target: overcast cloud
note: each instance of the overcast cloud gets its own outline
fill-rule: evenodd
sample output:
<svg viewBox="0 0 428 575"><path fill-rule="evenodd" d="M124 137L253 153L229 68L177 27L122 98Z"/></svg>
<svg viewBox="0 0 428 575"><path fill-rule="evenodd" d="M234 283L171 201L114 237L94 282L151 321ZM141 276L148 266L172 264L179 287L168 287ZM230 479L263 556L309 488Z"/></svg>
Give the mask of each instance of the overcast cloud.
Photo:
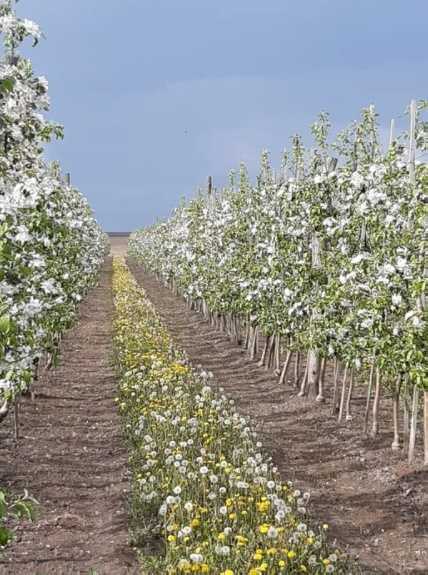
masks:
<svg viewBox="0 0 428 575"><path fill-rule="evenodd" d="M320 110L330 110L334 126L339 129L357 117L362 106L375 103L385 131L391 117L399 117L410 99L428 97L428 59L426 45L426 24L428 20L427 0L224 0L119 0L20 0L18 13L38 21L48 38L31 52L37 72L49 77L53 119L65 124L65 140L49 149L49 155L60 160L65 170L71 172L73 182L86 194L106 230L130 230L166 216L182 196L191 196L211 173L219 186L227 180L227 173L244 159L254 174L261 149L268 148L276 162L294 132L308 133L308 127Z"/></svg>

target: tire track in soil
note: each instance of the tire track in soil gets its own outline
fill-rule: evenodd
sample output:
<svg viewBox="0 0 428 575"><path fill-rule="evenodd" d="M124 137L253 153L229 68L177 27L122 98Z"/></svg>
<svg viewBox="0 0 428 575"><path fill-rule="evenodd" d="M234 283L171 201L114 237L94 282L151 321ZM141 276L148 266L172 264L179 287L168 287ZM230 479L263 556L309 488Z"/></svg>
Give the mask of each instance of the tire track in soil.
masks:
<svg viewBox="0 0 428 575"><path fill-rule="evenodd" d="M213 329L197 312L189 310L182 298L176 296L153 276L131 261L129 265L139 283L143 286L175 341L186 353L195 366L199 365L213 373L215 386L222 386L242 414L249 415L285 480L292 480L300 489L311 491L310 509L316 520L329 523L331 540L337 540L342 549L347 548L361 559L363 573L382 573L386 575L424 574L428 572L428 495L426 489L428 482L428 472L419 465L409 469L402 454L391 453L390 410L387 402L383 402L380 416L381 433L375 441L361 435L365 399L363 389L357 389L354 404L353 422L339 426L330 414L331 367L327 369L326 404L316 404L314 400L297 398L295 390L290 386L279 387L277 377L249 360L241 347L232 344L226 335Z"/></svg>
<svg viewBox="0 0 428 575"><path fill-rule="evenodd" d="M14 492L22 492L25 487L40 502L39 515L35 523L25 523L18 528L17 539L0 558L0 575L67 575L88 574L92 568L99 575L130 575L139 573L136 558L128 543L127 494L128 489L127 466L127 455L121 436L120 420L114 403L117 381L112 366L112 319L113 307L111 287L112 273L111 258L107 259L102 271L99 285L93 288L80 306L78 324L65 335L61 347L60 365L44 375L35 388L38 395L33 403L30 398L23 398L20 411L20 441L15 449L11 434L12 420L0 426L0 484L10 486Z"/></svg>

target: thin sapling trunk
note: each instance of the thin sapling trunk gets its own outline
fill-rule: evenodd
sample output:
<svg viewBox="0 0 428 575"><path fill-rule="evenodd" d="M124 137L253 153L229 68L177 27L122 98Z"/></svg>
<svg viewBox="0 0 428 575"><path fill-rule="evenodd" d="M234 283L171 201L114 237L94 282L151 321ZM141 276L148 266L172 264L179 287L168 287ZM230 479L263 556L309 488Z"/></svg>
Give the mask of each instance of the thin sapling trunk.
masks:
<svg viewBox="0 0 428 575"><path fill-rule="evenodd" d="M391 445L392 450L399 450L400 448L399 420L399 405L401 382L401 375L398 375L395 387L393 391L392 401L393 415L393 432L394 436L393 441Z"/></svg>
<svg viewBox="0 0 428 575"><path fill-rule="evenodd" d="M408 451L408 463L412 464L414 460L414 455L416 440L417 428L417 424L419 397L419 389L417 385L414 385L413 389L412 406L410 426L410 431Z"/></svg>
<svg viewBox="0 0 428 575"><path fill-rule="evenodd" d="M368 429L368 425L370 406L371 396L373 384L374 376L375 365L374 361L371 365L368 384L367 391L367 396L365 412L364 419L364 429L363 427L364 434L367 434Z"/></svg>
<svg viewBox="0 0 428 575"><path fill-rule="evenodd" d="M381 386L381 373L379 368L376 368L376 377L375 392L373 404L373 408L372 417L373 415L371 436L374 438L377 436L379 427L379 421L378 417L380 400Z"/></svg>
<svg viewBox="0 0 428 575"><path fill-rule="evenodd" d="M321 362L321 366L319 379L318 386L318 394L316 398L317 403L318 402L323 402L325 401L324 392L324 386L325 374L327 363L327 359L324 357Z"/></svg>
<svg viewBox="0 0 428 575"><path fill-rule="evenodd" d="M346 405L346 421L348 421L352 420L351 409L351 404L354 385L354 378L355 376L354 369L352 369L350 375L350 379L347 398Z"/></svg>
<svg viewBox="0 0 428 575"><path fill-rule="evenodd" d="M346 364L345 367L342 379L342 384L340 402L338 418L338 422L342 421L345 404L346 388L346 383L348 372L348 364Z"/></svg>
<svg viewBox="0 0 428 575"><path fill-rule="evenodd" d="M290 350L288 350L281 374L280 376L279 383L282 384L284 383L290 364L291 359L293 352Z"/></svg>

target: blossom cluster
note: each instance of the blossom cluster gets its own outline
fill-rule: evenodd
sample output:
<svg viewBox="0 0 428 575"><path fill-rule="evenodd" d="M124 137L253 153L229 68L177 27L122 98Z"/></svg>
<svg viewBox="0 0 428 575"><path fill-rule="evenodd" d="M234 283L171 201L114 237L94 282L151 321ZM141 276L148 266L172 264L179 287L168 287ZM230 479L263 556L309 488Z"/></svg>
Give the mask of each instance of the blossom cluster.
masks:
<svg viewBox="0 0 428 575"><path fill-rule="evenodd" d="M236 315L258 327L267 335L280 335L291 349L302 351L315 350L321 357L334 358L356 369L376 363L386 376L385 382L395 381L397 374L406 374L411 382L427 387L426 241L428 165L418 160L413 174L408 161L409 136L405 133L396 137L386 152L380 150L376 111L371 107L363 111L361 119L339 135L332 145L328 145L329 117L323 113L312 127L316 146L306 151L299 136L293 137L291 153L285 153L281 168L276 174L272 170L267 152L263 153L256 185L250 182L245 166L241 166L239 179L233 173L229 187L211 194L203 194L176 209L169 220L132 234L129 252L148 269L170 283L189 300L205 303L213 313ZM422 153L428 125L422 118L427 102L420 102L416 125L416 141Z"/></svg>
<svg viewBox="0 0 428 575"><path fill-rule="evenodd" d="M4 56L0 63L0 344L0 401L10 400L31 383L35 366L44 352L55 353L60 334L71 325L79 302L89 287L95 282L106 251L107 242L86 200L62 175L58 164L46 162L43 156L44 146L53 136L62 136L62 127L48 122L43 113L49 108L48 85L46 78L34 76L30 61L17 53L18 45L28 37L37 42L42 34L36 24L16 16L9 1L1 1L0 6L0 30L4 39Z"/></svg>
<svg viewBox="0 0 428 575"><path fill-rule="evenodd" d="M160 536L164 545L163 552L151 559L151 567L161 574L208 573L219 575L298 574L351 573L355 572L340 551L330 549L326 543L327 524L317 529L308 524L307 510L309 495L282 481L270 458L266 456L248 420L240 415L221 390L213 390L210 373L194 370L189 364L184 353L176 349L142 288L137 284L122 258L115 258L113 282L115 312L114 335L117 363L121 379L117 403L122 416L129 445L132 480L133 515L137 522L136 530L143 528L153 538Z"/></svg>

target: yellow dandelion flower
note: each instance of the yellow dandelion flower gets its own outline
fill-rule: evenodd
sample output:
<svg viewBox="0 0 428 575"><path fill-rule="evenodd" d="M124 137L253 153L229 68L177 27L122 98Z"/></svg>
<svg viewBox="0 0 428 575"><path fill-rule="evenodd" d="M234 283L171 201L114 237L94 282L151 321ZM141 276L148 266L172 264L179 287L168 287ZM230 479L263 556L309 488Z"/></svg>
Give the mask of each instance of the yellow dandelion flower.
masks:
<svg viewBox="0 0 428 575"><path fill-rule="evenodd" d="M257 507L258 511L263 513L267 511L269 511L268 510L270 506L270 501L264 498L261 499L263 500L261 501L257 503ZM264 501L263 499L265 499Z"/></svg>

